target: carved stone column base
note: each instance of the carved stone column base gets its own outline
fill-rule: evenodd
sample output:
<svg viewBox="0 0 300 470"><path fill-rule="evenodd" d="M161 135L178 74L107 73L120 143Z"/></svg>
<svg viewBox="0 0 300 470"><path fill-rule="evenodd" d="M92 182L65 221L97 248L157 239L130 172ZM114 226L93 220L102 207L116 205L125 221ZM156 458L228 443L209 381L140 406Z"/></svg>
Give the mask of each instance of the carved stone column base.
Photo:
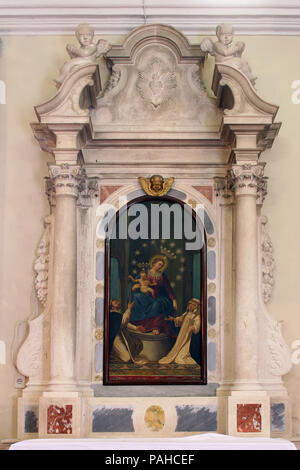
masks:
<svg viewBox="0 0 300 470"><path fill-rule="evenodd" d="M257 380L257 378L252 381L248 379L246 380L235 380L232 384L231 389L232 393L241 391L242 392L250 392L263 390L262 386L261 385Z"/></svg>
<svg viewBox="0 0 300 470"><path fill-rule="evenodd" d="M75 380L66 381L64 380L60 381L58 380L51 380L48 384L46 390L46 392L60 392L64 393L71 392L76 392L77 390L77 384Z"/></svg>

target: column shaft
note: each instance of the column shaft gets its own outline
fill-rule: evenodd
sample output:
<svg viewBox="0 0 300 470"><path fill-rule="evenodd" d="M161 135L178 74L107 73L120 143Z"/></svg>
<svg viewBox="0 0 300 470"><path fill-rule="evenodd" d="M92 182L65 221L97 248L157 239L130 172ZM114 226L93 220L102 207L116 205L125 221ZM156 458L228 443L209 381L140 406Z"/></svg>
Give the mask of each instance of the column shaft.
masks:
<svg viewBox="0 0 300 470"><path fill-rule="evenodd" d="M259 390L260 386L258 382L258 269L257 222L257 197L263 171L263 165L234 165L232 171L234 184L236 205L235 210L235 261L236 265L235 288L234 347L234 388L241 390Z"/></svg>
<svg viewBox="0 0 300 470"><path fill-rule="evenodd" d="M75 367L76 321L77 289L76 275L77 265L77 238L76 215L76 204L78 188L78 182L79 166L60 165L62 166L50 166L50 175L52 172L56 196L54 239L53 280L53 296L51 314L51 386L63 386L72 385L75 381L74 375Z"/></svg>

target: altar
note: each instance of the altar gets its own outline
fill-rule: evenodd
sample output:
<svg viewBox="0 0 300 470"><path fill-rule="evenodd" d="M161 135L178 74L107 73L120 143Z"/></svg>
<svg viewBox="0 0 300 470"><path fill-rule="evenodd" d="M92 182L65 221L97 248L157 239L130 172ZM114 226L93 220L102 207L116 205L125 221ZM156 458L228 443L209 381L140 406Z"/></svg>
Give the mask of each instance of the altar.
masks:
<svg viewBox="0 0 300 470"><path fill-rule="evenodd" d="M185 36L171 26L150 24L134 29L121 45L111 45L102 40L94 45L92 28L81 24L76 33L82 47L91 47L91 54L83 59L74 45L67 48L70 57L56 81L57 91L48 101L35 107L38 122L31 123L34 136L49 159L49 174L44 181L49 207L34 263L35 288L40 311L28 320L29 333L21 342L17 359L18 370L27 380L18 403L18 439L81 438L90 439L119 435L138 438L182 437L184 433L220 433L232 436L289 438L290 434L290 402L282 377L291 369L290 353L279 324L266 311L273 284L273 250L263 206L267 191L267 179L264 174L263 152L271 148L281 126L276 122L277 106L264 101L255 87L255 78L242 55L244 48L239 43L239 54L230 60L223 60L222 49L208 40L192 46ZM175 220L177 213L179 222L170 233L161 226L168 216ZM217 32L221 44L223 35L233 35L232 27L222 25ZM149 214L155 205L161 213L156 225ZM213 70L207 60L208 54L215 55ZM185 231L187 219L196 241Z"/></svg>

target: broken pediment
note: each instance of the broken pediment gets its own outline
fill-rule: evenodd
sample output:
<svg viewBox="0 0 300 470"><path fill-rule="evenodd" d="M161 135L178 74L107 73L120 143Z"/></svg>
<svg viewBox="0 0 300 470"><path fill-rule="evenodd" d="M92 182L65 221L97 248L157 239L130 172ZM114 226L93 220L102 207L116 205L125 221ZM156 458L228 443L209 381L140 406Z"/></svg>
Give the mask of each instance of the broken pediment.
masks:
<svg viewBox="0 0 300 470"><path fill-rule="evenodd" d="M217 105L217 100L208 93L201 79L204 55L199 46L191 46L183 35L169 26L157 25L149 25L133 31L122 46L114 46L108 55L112 65L112 74L103 92L98 96L96 109L92 111L91 115L93 130L98 138L107 137L114 137L118 132L118 138L134 138L145 137L149 132L149 138L156 134L160 138L199 138L199 133L214 133L218 132L223 114Z"/></svg>

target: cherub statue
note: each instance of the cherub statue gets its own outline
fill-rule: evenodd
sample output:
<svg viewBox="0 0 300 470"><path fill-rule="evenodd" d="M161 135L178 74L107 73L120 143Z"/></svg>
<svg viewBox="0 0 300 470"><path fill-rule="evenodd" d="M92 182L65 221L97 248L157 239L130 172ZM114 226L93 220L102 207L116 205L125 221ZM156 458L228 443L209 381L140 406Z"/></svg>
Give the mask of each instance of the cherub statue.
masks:
<svg viewBox="0 0 300 470"><path fill-rule="evenodd" d="M150 287L156 285L152 283L151 282L148 278L145 270L140 271L140 278L135 279L133 276L129 275L128 277L131 281L135 283L132 288L132 291L139 289L141 293L150 294L153 298L155 294L155 290Z"/></svg>
<svg viewBox="0 0 300 470"><path fill-rule="evenodd" d="M100 39L97 43L93 43L94 34L94 30L88 23L82 23L77 26L75 34L80 46L79 48L72 44L67 44L66 49L71 59L65 62L65 63L61 69L59 77L55 81L58 88L65 78L73 69L89 63L95 62L97 58L107 53L112 47L107 41Z"/></svg>
<svg viewBox="0 0 300 470"><path fill-rule="evenodd" d="M205 38L201 43L200 47L203 52L208 52L215 57L215 63L224 63L238 69L248 77L248 78L254 87L257 77L253 76L250 66L242 57L242 55L245 49L245 42L240 41L233 43L234 30L232 24L222 23L216 27L216 34L218 38L217 42L213 43L209 38Z"/></svg>

